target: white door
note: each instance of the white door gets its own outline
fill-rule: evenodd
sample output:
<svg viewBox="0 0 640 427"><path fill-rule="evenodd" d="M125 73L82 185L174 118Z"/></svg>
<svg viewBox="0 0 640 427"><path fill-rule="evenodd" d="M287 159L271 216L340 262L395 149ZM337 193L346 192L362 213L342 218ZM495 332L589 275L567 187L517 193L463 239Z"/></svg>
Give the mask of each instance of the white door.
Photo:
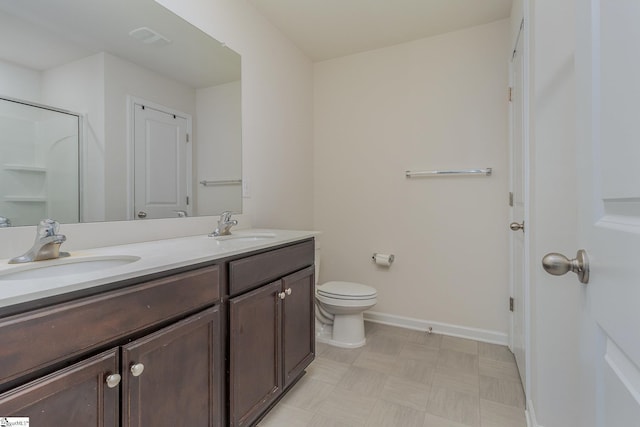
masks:
<svg viewBox="0 0 640 427"><path fill-rule="evenodd" d="M134 107L134 215L135 219L165 218L190 215L190 203L189 184L191 177L190 159L191 153L191 145L188 139L190 120L186 117L136 103Z"/></svg>
<svg viewBox="0 0 640 427"><path fill-rule="evenodd" d="M526 391L525 312L527 305L525 287L525 246L525 235L526 231L525 214L525 169L524 156L525 148L523 83L524 79L524 46L523 23L513 52L511 64L511 100L510 107L511 135L510 140L511 150L511 172L510 187L511 223L510 248L511 252L510 269L512 304L510 343L511 349L515 356L523 387Z"/></svg>
<svg viewBox="0 0 640 427"><path fill-rule="evenodd" d="M590 280L586 287L591 313L597 325L601 346L595 355L596 373L599 377L597 394L598 425L602 427L625 427L640 426L640 49L640 2L636 0L591 0L578 2L578 24L576 81L578 90L578 147L580 198L579 238L590 259Z"/></svg>

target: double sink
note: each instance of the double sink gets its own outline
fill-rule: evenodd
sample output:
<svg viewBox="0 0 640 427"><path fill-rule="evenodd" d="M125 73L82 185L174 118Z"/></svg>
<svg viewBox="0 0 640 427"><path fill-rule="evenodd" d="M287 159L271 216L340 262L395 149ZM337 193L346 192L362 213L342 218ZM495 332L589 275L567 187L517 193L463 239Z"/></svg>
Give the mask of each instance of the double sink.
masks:
<svg viewBox="0 0 640 427"><path fill-rule="evenodd" d="M106 270L137 262L141 259L141 256L125 254L120 254L85 256L75 256L44 261L33 262L16 266L0 272L0 281L29 280L48 278L55 278L66 276ZM237 249L239 244L248 243L256 243L275 239L277 235L272 232L255 232L247 231L229 235L210 238L219 249Z"/></svg>

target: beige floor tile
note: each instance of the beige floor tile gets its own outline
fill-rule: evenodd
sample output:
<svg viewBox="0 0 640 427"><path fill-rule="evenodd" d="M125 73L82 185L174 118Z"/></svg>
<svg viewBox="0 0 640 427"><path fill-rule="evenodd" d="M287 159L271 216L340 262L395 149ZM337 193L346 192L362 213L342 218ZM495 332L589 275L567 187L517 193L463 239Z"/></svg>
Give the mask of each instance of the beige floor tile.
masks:
<svg viewBox="0 0 640 427"><path fill-rule="evenodd" d="M286 405L312 412L316 410L321 403L333 393L334 386L325 382L313 379L305 376L284 396L281 402Z"/></svg>
<svg viewBox="0 0 640 427"><path fill-rule="evenodd" d="M357 359L353 362L352 366L363 368L386 374L392 374L395 369L395 365L398 359L397 356L388 355L371 352L366 349L361 352Z"/></svg>
<svg viewBox="0 0 640 427"><path fill-rule="evenodd" d="M384 385L381 399L388 402L412 408L423 412L426 408L431 387L427 384L406 380L395 377L389 377Z"/></svg>
<svg viewBox="0 0 640 427"><path fill-rule="evenodd" d="M363 425L373 409L378 399L371 397L362 395L358 393L336 387L333 391L330 397L324 400L315 413L323 417L342 422L346 425Z"/></svg>
<svg viewBox="0 0 640 427"><path fill-rule="evenodd" d="M414 343L405 343L400 352L399 357L407 359L412 359L430 361L433 363L434 367L437 362L439 351L438 349L435 349L422 344Z"/></svg>
<svg viewBox="0 0 640 427"><path fill-rule="evenodd" d="M509 380L520 381L519 373L515 361L509 362L497 361L499 360L486 359L481 357L479 360L479 374L496 378Z"/></svg>
<svg viewBox="0 0 640 427"><path fill-rule="evenodd" d="M478 342L473 340L455 337L445 336L442 338L441 349L447 349L467 353L474 355L478 355Z"/></svg>
<svg viewBox="0 0 640 427"><path fill-rule="evenodd" d="M523 390L520 381L506 380L484 376L480 376L480 397L483 399L499 403L524 409L525 406Z"/></svg>
<svg viewBox="0 0 640 427"><path fill-rule="evenodd" d="M480 409L481 427L526 427L527 425L524 409L505 405L481 399L480 404Z"/></svg>
<svg viewBox="0 0 640 427"><path fill-rule="evenodd" d="M432 386L432 388L427 406L427 413L434 415L472 427L480 427L479 404L479 400L478 396L470 393L463 393L444 387L436 386Z"/></svg>
<svg viewBox="0 0 640 427"><path fill-rule="evenodd" d="M515 359L513 354L507 346L488 343L479 342L478 345L479 354L480 358L490 359L505 362L510 362L515 363Z"/></svg>
<svg viewBox="0 0 640 427"><path fill-rule="evenodd" d="M430 334L425 332L421 334L418 338L411 340L414 342L432 348L437 349L441 348L442 341L443 335L434 333Z"/></svg>
<svg viewBox="0 0 640 427"><path fill-rule="evenodd" d="M327 346L322 352L320 357L342 363L351 364L354 362L363 350L363 347L354 349L347 349L330 346Z"/></svg>
<svg viewBox="0 0 640 427"><path fill-rule="evenodd" d="M365 426L365 420L354 420L350 419L348 420L335 418L321 414L315 414L307 427L356 427ZM288 427L286 424L279 427Z"/></svg>
<svg viewBox="0 0 640 427"><path fill-rule="evenodd" d="M370 352L394 356L398 356L402 348L406 342L404 338L384 333L378 333L367 337L366 350Z"/></svg>
<svg viewBox="0 0 640 427"><path fill-rule="evenodd" d="M478 374L478 355L441 348L439 351L439 355L437 368L448 369L458 371L462 373L476 375Z"/></svg>
<svg viewBox="0 0 640 427"><path fill-rule="evenodd" d="M322 354L330 348L332 348L327 344L319 342L316 342L315 349L316 358L317 357L322 356Z"/></svg>
<svg viewBox="0 0 640 427"><path fill-rule="evenodd" d="M313 412L306 411L301 409L289 406L285 404L279 404L257 425L260 427L280 427L284 426L291 427L305 427L309 425L313 417Z"/></svg>
<svg viewBox="0 0 640 427"><path fill-rule="evenodd" d="M471 394L479 396L479 375L466 374L456 370L438 368L435 372L434 377L432 382L432 386L444 387L458 392Z"/></svg>
<svg viewBox="0 0 640 427"><path fill-rule="evenodd" d="M349 364L337 362L332 360L320 357L317 357L306 370L306 377L312 379L322 381L334 385L338 384L350 366Z"/></svg>
<svg viewBox="0 0 640 427"><path fill-rule="evenodd" d="M356 366L351 366L343 376L337 387L356 393L359 395L378 398L382 394L383 388L387 380L388 375L368 369L360 368Z"/></svg>
<svg viewBox="0 0 640 427"><path fill-rule="evenodd" d="M429 360L407 359L398 357L394 363L391 375L401 378L418 382L425 384L430 384L433 380L434 374L436 371L436 366L433 362Z"/></svg>
<svg viewBox="0 0 640 427"><path fill-rule="evenodd" d="M424 424L425 412L408 407L380 400L375 405L366 422L366 427L388 427L392 426L413 427L423 427Z"/></svg>
<svg viewBox="0 0 640 427"><path fill-rule="evenodd" d="M463 424L427 413L425 419L423 427L469 427Z"/></svg>

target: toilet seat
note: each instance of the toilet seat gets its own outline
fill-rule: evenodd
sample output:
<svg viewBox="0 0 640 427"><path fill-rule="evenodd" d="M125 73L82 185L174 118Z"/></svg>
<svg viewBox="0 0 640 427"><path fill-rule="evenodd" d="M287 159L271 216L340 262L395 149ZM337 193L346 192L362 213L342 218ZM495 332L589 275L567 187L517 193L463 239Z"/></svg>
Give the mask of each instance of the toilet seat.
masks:
<svg viewBox="0 0 640 427"><path fill-rule="evenodd" d="M377 292L375 288L365 285L351 282L331 281L317 287L317 294L324 297L342 300L369 300L377 296Z"/></svg>

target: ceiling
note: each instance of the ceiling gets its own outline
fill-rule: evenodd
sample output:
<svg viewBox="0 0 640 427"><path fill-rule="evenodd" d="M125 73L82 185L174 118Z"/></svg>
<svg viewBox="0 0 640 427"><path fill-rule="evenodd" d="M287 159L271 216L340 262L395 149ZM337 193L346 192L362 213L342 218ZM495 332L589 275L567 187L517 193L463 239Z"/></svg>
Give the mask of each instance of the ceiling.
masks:
<svg viewBox="0 0 640 427"><path fill-rule="evenodd" d="M0 43L0 59L36 70L46 70L100 52L108 52L195 88L207 87L238 80L240 75L240 56L188 23L153 0L55 0L0 1L0 38L13 42ZM131 30L147 26L171 41L165 45L147 44L130 36Z"/></svg>
<svg viewBox="0 0 640 427"><path fill-rule="evenodd" d="M512 0L246 0L252 5L301 49L312 61L319 61L393 45L488 23L509 17Z"/></svg>

